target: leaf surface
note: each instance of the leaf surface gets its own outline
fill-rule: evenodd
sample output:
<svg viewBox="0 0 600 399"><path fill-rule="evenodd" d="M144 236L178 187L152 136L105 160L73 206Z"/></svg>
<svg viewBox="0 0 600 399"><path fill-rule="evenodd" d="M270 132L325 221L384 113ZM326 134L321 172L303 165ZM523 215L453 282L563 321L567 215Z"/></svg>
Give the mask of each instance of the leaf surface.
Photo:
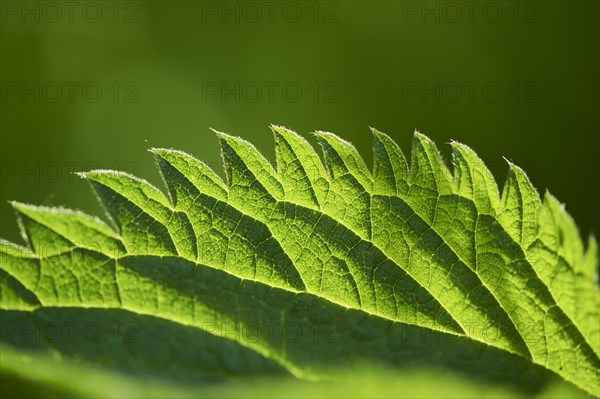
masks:
<svg viewBox="0 0 600 399"><path fill-rule="evenodd" d="M452 142L454 171L449 170L431 139L416 132L409 161L390 137L374 129L374 164L371 172L353 145L328 132L315 133L323 152L323 159L305 139L284 127L273 126L277 161L275 167L248 141L218 132L226 174L226 182L194 156L172 149L152 149L168 192L163 193L148 182L121 172L100 170L83 173L105 209L111 225L77 211L13 203L27 245L22 247L4 241L0 243L1 314L29 320L47 312L65 312L78 320L100 311L108 324L111 318L139 318L146 323L168 323L169 335L204 333L212 338L206 346L220 363L228 359L249 359L230 369L260 372L282 370L300 378L315 379L356 367L366 361L394 368L434 364L491 380L505 380L521 386L538 386L551 371L593 395L600 395L600 297L597 281L597 246L591 237L586 251L574 222L551 193L541 199L524 172L512 163L501 194L489 170L469 147ZM222 374L223 368L200 359L196 371L209 375ZM73 345L53 342L52 350L74 355ZM124 363L109 352L89 359ZM140 347L153 347L151 339Z"/></svg>

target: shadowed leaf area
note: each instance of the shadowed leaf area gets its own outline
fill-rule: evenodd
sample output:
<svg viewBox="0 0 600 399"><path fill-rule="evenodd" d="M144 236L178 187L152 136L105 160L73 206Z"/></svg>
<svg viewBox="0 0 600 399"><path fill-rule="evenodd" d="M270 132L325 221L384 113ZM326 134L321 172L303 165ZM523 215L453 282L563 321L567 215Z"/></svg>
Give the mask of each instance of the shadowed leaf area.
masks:
<svg viewBox="0 0 600 399"><path fill-rule="evenodd" d="M25 242L23 246L0 241L0 305L3 393L32 396L183 396L264 396L267 385L279 396L336 396L383 396L389 386L397 387L396 396L445 396L600 395L600 293L597 282L597 246L593 236L585 247L574 222L551 193L540 197L522 170L511 163L502 194L487 167L468 146L452 142L454 171L447 168L433 142L416 132L409 161L390 137L374 129L374 166L368 169L355 147L332 133L314 133L323 151L322 156L302 137L286 128L272 125L276 144L276 166L269 163L248 141L218 132L226 175L225 181L197 158L173 149L151 149L167 188L166 194L146 181L118 171L99 170L82 173L106 211L107 223L78 211L13 203ZM64 376L74 369L82 370L81 381L66 381ZM430 378L447 381L446 386L425 383ZM106 389L106 383L120 387L121 391Z"/></svg>

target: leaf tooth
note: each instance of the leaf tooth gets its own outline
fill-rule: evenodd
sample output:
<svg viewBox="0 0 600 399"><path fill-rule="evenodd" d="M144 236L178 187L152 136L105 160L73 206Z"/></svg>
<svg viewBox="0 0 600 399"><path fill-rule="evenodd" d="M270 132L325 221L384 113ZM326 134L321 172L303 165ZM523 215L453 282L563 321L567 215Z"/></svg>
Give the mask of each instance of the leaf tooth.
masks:
<svg viewBox="0 0 600 399"><path fill-rule="evenodd" d="M322 131L317 131L313 133L318 139L323 151L327 168L331 178L334 179L349 173L357 180L366 191L371 192L373 184L373 178L362 158L354 146L350 143L342 139L333 133Z"/></svg>
<svg viewBox="0 0 600 399"><path fill-rule="evenodd" d="M100 202L106 211L109 218L119 230L122 228L123 223L127 223L129 219L123 216L121 208L124 202L129 202L140 211L146 212L149 216L162 222L168 219L170 206L168 199L155 187L145 180L124 172L111 170L102 170L100 169L87 172L82 172L76 173L90 183Z"/></svg>
<svg viewBox="0 0 600 399"><path fill-rule="evenodd" d="M555 243L554 251L564 257L570 267L577 271L582 264L584 253L583 243L581 237L573 219L566 211L564 204L562 204L548 191L546 191L542 207L540 211L540 219L539 226L542 231L547 228L551 228L555 236L554 245ZM542 215L549 213L548 217L542 219Z"/></svg>
<svg viewBox="0 0 600 399"><path fill-rule="evenodd" d="M202 193L207 194L226 202L228 194L226 185L216 173L206 164L191 155L181 151L169 149L154 148L150 150L154 155L162 177L170 193L174 206L180 208L187 208L181 202L188 203L194 199L189 197L193 194L181 184L181 176L185 177L196 188Z"/></svg>
<svg viewBox="0 0 600 399"><path fill-rule="evenodd" d="M372 238L372 223L370 210L372 186L372 178L359 154L353 146L335 135L327 132L315 132L324 153L325 161L331 178L327 193L326 200L323 206L323 212L340 221L364 238Z"/></svg>
<svg viewBox="0 0 600 399"><path fill-rule="evenodd" d="M129 198L134 201L145 201L148 197L163 206L169 208L171 207L169 200L161 191L146 180L122 171L99 169L86 172L78 172L77 174L86 180L91 181L120 190L126 190Z"/></svg>
<svg viewBox="0 0 600 399"><path fill-rule="evenodd" d="M524 171L518 166L506 159L505 159L509 165L509 173L502 192L500 210L498 217L500 222L512 238L521 245L522 248L527 248L537 238L538 220L538 213L541 206L541 201L539 195Z"/></svg>
<svg viewBox="0 0 600 399"><path fill-rule="evenodd" d="M472 200L481 212L496 214L498 210L500 202L500 196L497 184L492 174L484 163L470 147L456 141L452 141L451 146L452 146L455 169L455 174L454 178L458 194Z"/></svg>
<svg viewBox="0 0 600 399"><path fill-rule="evenodd" d="M18 215L24 229L28 232L29 242L48 243L50 237L57 242L63 242L66 249L78 246L97 252L115 256L124 252L124 248L117 234L101 220L79 211L58 207L36 206L12 201L12 205ZM58 251L58 246L53 245L48 247ZM40 225L34 228L32 223Z"/></svg>
<svg viewBox="0 0 600 399"><path fill-rule="evenodd" d="M277 165L277 171L279 178L285 189L287 200L299 203L314 208L319 208L323 205L329 185L328 176L324 166L315 150L304 138L293 131L284 127L272 125L271 128L275 137Z"/></svg>
<svg viewBox="0 0 600 399"><path fill-rule="evenodd" d="M409 181L411 185L416 185L441 195L446 195L454 193L452 176L442 157L433 141L422 133L415 131L412 144L410 175Z"/></svg>
<svg viewBox="0 0 600 399"><path fill-rule="evenodd" d="M282 200L285 196L284 190L281 184L278 180L274 169L267 159L249 142L239 137L235 137L230 135L213 129L220 141L223 160L225 165L230 188L237 184L247 185L251 184L253 179L257 179L273 198Z"/></svg>
<svg viewBox="0 0 600 399"><path fill-rule="evenodd" d="M431 224L435 222L438 215L439 206L441 197L450 195L455 192L451 175L436 147L432 140L417 131L414 133L411 154L409 177L409 190L405 198L407 202L415 204L421 209L420 215L426 222Z"/></svg>
<svg viewBox="0 0 600 399"><path fill-rule="evenodd" d="M91 171L82 174L91 184L101 203L118 228L129 253L149 253L159 255L179 255L189 258L196 259L196 239L192 228L186 215L171 208L169 201L160 191L145 180L136 177L122 172L106 171Z"/></svg>
<svg viewBox="0 0 600 399"><path fill-rule="evenodd" d="M16 213L19 227L21 229L21 233L38 257L43 258L51 257L68 251L75 247L74 243L47 226L43 222L44 217L39 218L39 213L32 207L16 202L11 203Z"/></svg>
<svg viewBox="0 0 600 399"><path fill-rule="evenodd" d="M374 137L374 162L373 171L374 189L375 193L398 195L404 197L408 191L408 164L402 151L396 143L388 135L371 127Z"/></svg>

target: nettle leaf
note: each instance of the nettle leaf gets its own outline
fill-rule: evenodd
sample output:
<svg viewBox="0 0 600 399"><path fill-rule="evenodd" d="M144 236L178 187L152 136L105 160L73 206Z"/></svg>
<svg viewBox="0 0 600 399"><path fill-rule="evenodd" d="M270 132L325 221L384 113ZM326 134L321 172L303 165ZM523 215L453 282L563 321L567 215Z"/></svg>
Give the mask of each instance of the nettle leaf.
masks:
<svg viewBox="0 0 600 399"><path fill-rule="evenodd" d="M491 173L470 147L452 142L454 171L449 170L431 139L415 132L409 162L392 138L374 129L374 165L371 173L354 146L331 133L316 132L323 159L305 139L284 127L275 126L276 168L247 141L218 132L227 181L193 156L172 149L151 149L168 190L168 196L148 182L121 172L100 170L80 174L93 186L111 224L76 211L13 203L26 246L1 241L0 286L4 346L37 349L147 375L209 380L249 374L289 375L308 380L323 379L370 363L400 371L418 367L437 367L534 390L555 373L591 394L600 395L600 293L597 283L597 245L592 237L585 251L575 223L551 194L540 197L521 168L509 163L509 174L501 195ZM65 324L75 326L75 334L56 336L56 329ZM133 341L122 331L125 324L139 339Z"/></svg>

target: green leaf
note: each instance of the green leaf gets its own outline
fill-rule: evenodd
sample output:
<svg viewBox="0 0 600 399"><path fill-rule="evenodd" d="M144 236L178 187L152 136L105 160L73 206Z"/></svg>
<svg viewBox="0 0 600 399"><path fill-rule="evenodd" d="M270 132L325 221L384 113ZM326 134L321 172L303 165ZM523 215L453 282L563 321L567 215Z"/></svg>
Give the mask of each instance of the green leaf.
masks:
<svg viewBox="0 0 600 399"><path fill-rule="evenodd" d="M27 246L21 247L4 241L0 242L0 291L3 326L2 341L13 347L49 351L96 364L138 370L154 376L166 362L185 375L210 379L248 373L288 373L300 379L318 380L343 373L367 363L397 371L434 366L491 382L510 384L521 390L536 390L554 373L593 395L600 396L600 291L597 284L597 245L591 237L586 251L574 222L550 193L541 199L523 171L512 163L501 197L491 173L469 147L453 142L454 172L449 170L433 142L421 133L415 134L409 163L393 139L374 129L374 172L369 170L354 146L331 133L315 133L323 152L323 161L307 141L287 128L273 126L276 148L276 168L247 141L219 132L227 182L193 156L172 149L151 149L168 190L168 196L144 180L116 171L83 172L105 209L111 225L79 212L13 203ZM50 340L46 330L57 321L98 324L98 332L127 321L158 333L133 346L121 339L87 348L85 341ZM174 349L146 359L139 354L164 346L159 338L168 340ZM197 361L190 361L186 351L198 354ZM194 340L194 336L210 336L210 340ZM26 329L37 341L18 330Z"/></svg>

